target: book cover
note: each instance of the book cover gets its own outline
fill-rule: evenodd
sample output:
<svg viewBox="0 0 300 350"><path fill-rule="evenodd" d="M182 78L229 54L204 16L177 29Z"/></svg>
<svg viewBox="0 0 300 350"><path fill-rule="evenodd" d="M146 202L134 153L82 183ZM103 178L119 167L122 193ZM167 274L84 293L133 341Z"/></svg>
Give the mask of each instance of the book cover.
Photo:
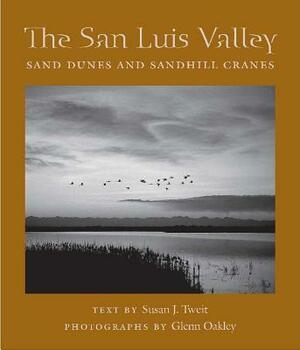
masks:
<svg viewBox="0 0 300 350"><path fill-rule="evenodd" d="M299 349L298 322L298 292L297 173L296 169L298 129L296 101L297 52L296 11L295 3L247 2L179 2L97 1L75 2L54 0L50 2L2 0L2 348L7 350L24 349L143 349L147 350L178 349Z"/></svg>

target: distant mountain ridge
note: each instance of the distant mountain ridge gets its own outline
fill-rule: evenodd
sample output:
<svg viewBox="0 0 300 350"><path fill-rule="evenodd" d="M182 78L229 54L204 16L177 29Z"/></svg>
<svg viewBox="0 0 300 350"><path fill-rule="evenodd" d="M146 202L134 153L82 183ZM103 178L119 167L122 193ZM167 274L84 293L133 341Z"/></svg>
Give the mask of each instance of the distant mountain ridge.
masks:
<svg viewBox="0 0 300 350"><path fill-rule="evenodd" d="M186 216L166 217L133 218L104 218L88 217L84 218L76 217L38 217L30 216L26 218L26 227L85 227L89 226L122 227L142 227L185 226L231 226L229 227L238 226L258 227L265 226L274 226L274 220L264 220L242 219L227 217L221 218L217 217L213 218L206 217L192 218Z"/></svg>

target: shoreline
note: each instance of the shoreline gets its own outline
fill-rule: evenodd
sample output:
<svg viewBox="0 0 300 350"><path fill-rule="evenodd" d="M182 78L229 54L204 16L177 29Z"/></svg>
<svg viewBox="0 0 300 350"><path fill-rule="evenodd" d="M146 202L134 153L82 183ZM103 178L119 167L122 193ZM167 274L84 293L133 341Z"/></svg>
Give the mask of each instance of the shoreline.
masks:
<svg viewBox="0 0 300 350"><path fill-rule="evenodd" d="M275 226L272 225L268 226L159 226L155 227L143 226L134 226L136 227L128 226L63 226L25 226L25 232L153 232L176 233L208 233L206 234L213 233L275 233Z"/></svg>

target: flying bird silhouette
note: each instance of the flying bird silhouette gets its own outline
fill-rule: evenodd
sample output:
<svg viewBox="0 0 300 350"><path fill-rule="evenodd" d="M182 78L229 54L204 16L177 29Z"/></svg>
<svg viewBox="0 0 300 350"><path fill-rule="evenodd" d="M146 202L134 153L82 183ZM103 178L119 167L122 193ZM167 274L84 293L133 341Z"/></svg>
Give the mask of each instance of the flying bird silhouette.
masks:
<svg viewBox="0 0 300 350"><path fill-rule="evenodd" d="M152 182L148 183L145 179L139 179L139 182L152 186L156 185L158 188L161 184L162 186L166 191L170 190L168 186L172 185L171 181L169 180L174 179L174 176L170 176L167 178L158 178L157 177L156 182ZM195 181L191 179L191 175L189 174L185 174L184 176L183 174L183 179L181 182L182 185L190 183L191 184L195 183L193 182ZM123 182L123 179L118 178L120 179L114 180L106 180L103 184L103 186L107 186L108 183L115 182L119 183ZM78 186L82 186L81 187L85 185L84 182L79 182ZM75 185L75 181L71 181L70 183L69 181L69 185ZM128 190L132 188L129 186L124 187ZM168 187L164 187L164 185Z"/></svg>

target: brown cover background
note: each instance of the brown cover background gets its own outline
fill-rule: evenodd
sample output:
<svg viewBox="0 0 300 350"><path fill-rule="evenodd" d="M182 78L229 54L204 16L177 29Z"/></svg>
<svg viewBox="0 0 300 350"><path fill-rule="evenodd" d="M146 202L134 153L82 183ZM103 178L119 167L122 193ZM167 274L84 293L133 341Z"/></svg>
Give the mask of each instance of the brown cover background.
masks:
<svg viewBox="0 0 300 350"><path fill-rule="evenodd" d="M4 0L2 4L2 84L2 251L2 345L4 349L299 349L299 318L297 312L299 308L299 240L298 224L299 176L297 171L299 138L298 101L299 88L295 77L299 73L297 57L299 40L296 36L298 20L295 1L155 1L64 1ZM276 293L271 295L121 295L114 294L66 295L25 295L24 290L24 140L24 93L26 85L276 85ZM165 305L182 303L197 305L205 304L210 308L208 319L237 322L237 332L232 335L215 332L88 332L64 332L62 323L71 321L86 322L116 322L116 317L92 315L90 308L94 305ZM230 50L202 49L195 33L188 49L174 50L137 50L132 48L136 27L143 26L150 32L167 32L173 27L182 32L194 33L197 26L219 26L227 30L233 26L246 26L254 32L279 33L275 48L275 56L266 56L264 50ZM131 70L71 71L64 70L26 71L24 61L34 59L116 60L123 59L200 59L225 60L230 59L272 59L278 67L274 70L206 71ZM58 49L30 50L26 48L23 30L27 26L45 26L54 32L71 33L75 37L82 26L93 26L101 32L126 32L131 39L129 49ZM147 317L118 315L118 322L167 322L174 319L169 315ZM181 316L182 320L197 323L197 316Z"/></svg>

